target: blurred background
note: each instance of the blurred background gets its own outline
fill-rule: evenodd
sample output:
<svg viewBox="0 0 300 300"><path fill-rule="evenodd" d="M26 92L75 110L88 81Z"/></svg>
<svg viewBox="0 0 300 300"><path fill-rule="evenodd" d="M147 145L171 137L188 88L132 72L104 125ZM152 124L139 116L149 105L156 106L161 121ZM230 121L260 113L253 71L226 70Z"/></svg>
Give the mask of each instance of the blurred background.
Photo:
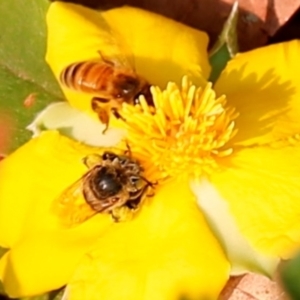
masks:
<svg viewBox="0 0 300 300"><path fill-rule="evenodd" d="M245 51L269 44L300 38L300 0L239 0L239 15L237 32L240 51ZM59 0L65 2L71 2L84 5L93 8L106 9L124 5L130 5L149 10L163 15L186 24L190 26L207 32L210 38L210 47L214 44L231 10L234 0ZM286 293L284 293L279 284L259 275L248 274L243 276L232 278L224 290L222 296L222 300L279 300L288 299ZM14 123L7 113L3 111L0 114L0 160L3 153L5 153L9 143L9 137L13 134ZM293 264L296 271L287 273L288 282L296 282L293 278L297 280L297 288L300 275L300 257L297 265ZM40 297L35 299L51 300L48 295L44 298ZM20 95L20 103L23 103L24 97ZM300 290L294 293L300 296ZM0 296L0 300L8 298ZM293 276L291 280L289 276Z"/></svg>

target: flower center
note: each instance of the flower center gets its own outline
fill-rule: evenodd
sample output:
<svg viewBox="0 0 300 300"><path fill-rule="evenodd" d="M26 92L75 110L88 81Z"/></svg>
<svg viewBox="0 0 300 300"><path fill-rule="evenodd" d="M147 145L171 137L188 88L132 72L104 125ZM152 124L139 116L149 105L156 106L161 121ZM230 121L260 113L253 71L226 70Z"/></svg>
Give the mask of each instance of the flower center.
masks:
<svg viewBox="0 0 300 300"><path fill-rule="evenodd" d="M169 83L166 89L162 91L157 87L151 87L154 103L154 107L149 106L143 96L140 96L140 105L132 106L124 103L120 113L125 120L118 119L117 123L128 131L127 141L135 157L140 160L147 171L155 177L161 179L169 177L185 175L196 177L209 173L218 167L218 159L232 153L232 148L226 147L226 143L234 136L236 132L234 120L238 115L233 108L226 107L226 99L224 95L217 99L211 83L207 83L204 89L195 87L185 76L180 89L175 83Z"/></svg>

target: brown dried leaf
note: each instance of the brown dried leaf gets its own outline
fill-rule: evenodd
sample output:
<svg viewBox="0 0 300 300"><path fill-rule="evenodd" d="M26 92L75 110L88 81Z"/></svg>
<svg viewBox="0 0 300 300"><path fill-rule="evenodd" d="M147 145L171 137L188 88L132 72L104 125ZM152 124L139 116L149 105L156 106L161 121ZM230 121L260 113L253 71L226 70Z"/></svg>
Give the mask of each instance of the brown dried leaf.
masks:
<svg viewBox="0 0 300 300"><path fill-rule="evenodd" d="M221 293L220 300L290 300L287 296L276 279L274 281L262 275L250 273L243 275L239 276L231 277L227 284Z"/></svg>

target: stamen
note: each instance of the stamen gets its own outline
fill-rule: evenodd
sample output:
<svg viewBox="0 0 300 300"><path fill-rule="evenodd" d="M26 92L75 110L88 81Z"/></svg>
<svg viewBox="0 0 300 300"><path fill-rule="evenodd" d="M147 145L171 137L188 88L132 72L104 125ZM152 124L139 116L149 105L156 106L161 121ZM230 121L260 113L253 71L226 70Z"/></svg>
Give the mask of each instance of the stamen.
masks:
<svg viewBox="0 0 300 300"><path fill-rule="evenodd" d="M210 82L204 88L196 87L184 76L180 87L173 83L168 83L167 88L162 91L157 87L151 87L151 92L153 96L154 108L148 105L145 98L141 96L139 105L133 106L124 103L120 112L126 121L120 119L113 122L118 126L128 130L127 141L136 157L140 159L146 170L152 170L150 176L159 179L171 176L189 176L198 177L210 173L219 166L218 161L222 158L232 154L233 149L226 146L228 142L237 132L234 121L238 116L234 108L226 106L226 97L223 95L217 98Z"/></svg>

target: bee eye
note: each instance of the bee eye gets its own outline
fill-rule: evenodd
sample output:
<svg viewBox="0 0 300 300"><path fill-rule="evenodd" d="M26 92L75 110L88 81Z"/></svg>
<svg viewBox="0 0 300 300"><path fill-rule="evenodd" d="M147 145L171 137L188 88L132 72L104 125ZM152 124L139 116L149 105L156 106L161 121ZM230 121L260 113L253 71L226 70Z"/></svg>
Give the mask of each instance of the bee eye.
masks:
<svg viewBox="0 0 300 300"><path fill-rule="evenodd" d="M136 88L136 84L131 83L127 83L122 87L122 91L123 95L127 95L132 93L135 89Z"/></svg>
<svg viewBox="0 0 300 300"><path fill-rule="evenodd" d="M138 86L139 86L139 82L137 79L130 76L124 76L123 78L119 78L121 79L117 82L117 86L120 96L122 97L131 96L135 93Z"/></svg>

